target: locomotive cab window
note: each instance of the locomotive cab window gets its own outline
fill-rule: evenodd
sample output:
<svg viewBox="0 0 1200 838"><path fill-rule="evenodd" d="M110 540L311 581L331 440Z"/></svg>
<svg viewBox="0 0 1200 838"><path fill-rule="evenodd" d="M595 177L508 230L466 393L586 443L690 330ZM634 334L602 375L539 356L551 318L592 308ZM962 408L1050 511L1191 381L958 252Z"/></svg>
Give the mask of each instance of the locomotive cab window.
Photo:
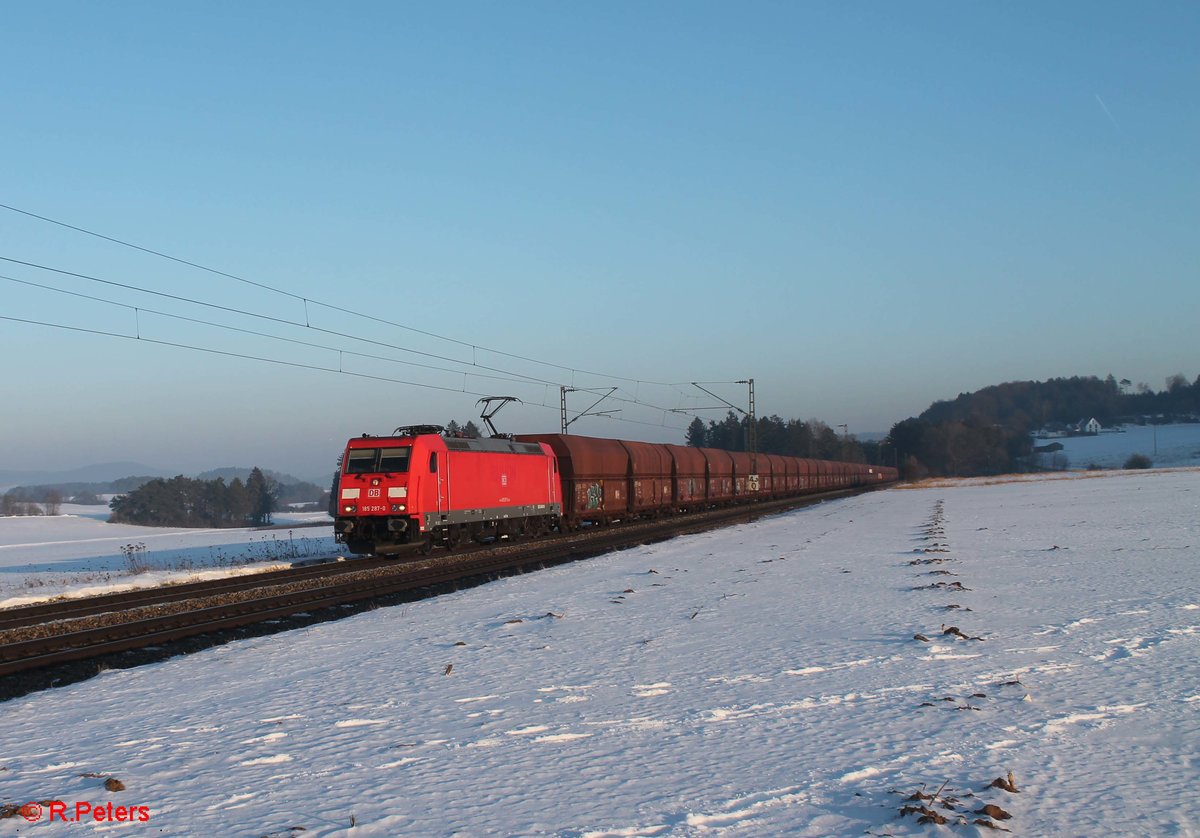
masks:
<svg viewBox="0 0 1200 838"><path fill-rule="evenodd" d="M344 472L348 474L383 473L408 472L411 448L406 447L401 448L367 449L352 449L348 454L345 465Z"/></svg>
<svg viewBox="0 0 1200 838"><path fill-rule="evenodd" d="M346 474L356 474L369 473L375 470L375 462L378 449L353 449L348 452L344 469Z"/></svg>
<svg viewBox="0 0 1200 838"><path fill-rule="evenodd" d="M436 473L438 469L437 458L437 452L430 453L429 466L429 473Z"/></svg>
<svg viewBox="0 0 1200 838"><path fill-rule="evenodd" d="M379 472L407 472L409 467L409 457L411 449L407 447L400 448L385 448L380 450L379 467Z"/></svg>

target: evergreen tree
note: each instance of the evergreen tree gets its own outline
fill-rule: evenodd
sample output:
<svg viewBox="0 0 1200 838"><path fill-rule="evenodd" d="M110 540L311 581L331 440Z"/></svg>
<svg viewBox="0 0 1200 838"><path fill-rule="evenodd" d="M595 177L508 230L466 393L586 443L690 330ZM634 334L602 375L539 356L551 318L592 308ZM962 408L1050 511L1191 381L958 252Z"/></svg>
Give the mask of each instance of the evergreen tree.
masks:
<svg viewBox="0 0 1200 838"><path fill-rule="evenodd" d="M344 454L338 457L337 463L329 492L329 498L328 513L332 519L337 517L340 502L340 491L339 493L341 470Z"/></svg>
<svg viewBox="0 0 1200 838"><path fill-rule="evenodd" d="M745 425L731 409L721 422L710 421L706 434L707 443L709 447L732 451L745 451Z"/></svg>
<svg viewBox="0 0 1200 838"><path fill-rule="evenodd" d="M246 492L248 497L249 513L249 520L252 525L259 526L271 524L271 515L276 509L276 500L277 488L274 481L266 477L259 467L254 467L246 483Z"/></svg>
<svg viewBox="0 0 1200 838"><path fill-rule="evenodd" d="M707 432L703 421L699 417L695 417L689 425L686 432L686 445L693 447L705 447L707 443Z"/></svg>
<svg viewBox="0 0 1200 838"><path fill-rule="evenodd" d="M204 526L228 526L227 498L228 488L222 478L218 478L212 481L205 482L199 492L199 502L197 508L198 518L202 521Z"/></svg>
<svg viewBox="0 0 1200 838"><path fill-rule="evenodd" d="M229 518L233 525L244 525L250 516L251 500L245 484L237 477L228 486L228 502L227 506Z"/></svg>

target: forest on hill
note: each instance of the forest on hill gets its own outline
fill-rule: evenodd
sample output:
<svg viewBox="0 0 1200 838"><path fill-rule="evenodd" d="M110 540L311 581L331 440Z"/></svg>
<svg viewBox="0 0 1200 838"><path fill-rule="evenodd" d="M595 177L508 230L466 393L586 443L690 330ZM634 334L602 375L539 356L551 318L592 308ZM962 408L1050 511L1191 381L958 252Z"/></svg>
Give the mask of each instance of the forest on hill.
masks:
<svg viewBox="0 0 1200 838"><path fill-rule="evenodd" d="M106 482L74 482L14 487L0 495L0 515L58 515L64 503L87 506L109 505L107 498L116 495L121 504L126 504L117 514L125 517L113 519L128 523L153 524L167 526L237 526L262 523L261 499L250 502L243 497L246 486L266 481L273 504L271 510L302 504L323 508L327 502L324 488L284 473L259 468L227 467L202 473L193 479L181 475L170 479L147 476L132 476ZM257 504L255 514L247 513L248 504ZM262 492L256 487L252 493L257 497ZM122 499L134 496L136 503Z"/></svg>
<svg viewBox="0 0 1200 838"><path fill-rule="evenodd" d="M1111 374L1103 379L1092 377L1055 378L1042 382L1028 381L1012 382L986 387L972 393L961 394L953 401L937 401L917 418L932 424L972 420L1026 431L1076 423L1081 419L1096 418L1104 426L1151 421L1169 422L1190 420L1200 414L1200 376L1190 384L1181 373L1167 379L1163 390L1156 392L1143 382L1134 387L1127 378L1118 382Z"/></svg>
<svg viewBox="0 0 1200 838"><path fill-rule="evenodd" d="M1003 383L960 395L953 400L936 402L920 415L895 424L884 443L885 455L901 467L906 477L987 475L1026 470L1031 450L1030 433L1040 429L1065 430L1084 420L1095 418L1102 425L1190 422L1200 421L1200 375L1191 384L1181 373L1168 377L1162 390L1157 392L1144 383L1134 385L1127 379L1088 377L1055 378L1042 382L1027 381Z"/></svg>
<svg viewBox="0 0 1200 838"><path fill-rule="evenodd" d="M155 526L186 527L230 527L263 526L271 523L272 513L278 509L279 483L255 466L244 483L237 475L227 484L222 476L207 480L179 476L169 479L156 478L131 491L112 500L110 522Z"/></svg>

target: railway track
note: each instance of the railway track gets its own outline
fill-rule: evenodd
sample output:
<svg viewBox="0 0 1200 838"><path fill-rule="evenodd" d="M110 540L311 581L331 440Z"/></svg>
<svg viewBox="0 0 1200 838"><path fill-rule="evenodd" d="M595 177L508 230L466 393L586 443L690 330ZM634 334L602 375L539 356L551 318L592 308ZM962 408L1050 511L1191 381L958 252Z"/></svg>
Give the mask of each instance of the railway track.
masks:
<svg viewBox="0 0 1200 838"><path fill-rule="evenodd" d="M452 585L472 584L525 568L557 564L747 520L862 491L848 490L820 495L713 510L699 514L612 527L598 527L539 540L466 550L408 564L388 559L358 559L68 601L0 610L0 699L89 676L90 672L62 672L57 678L54 672L77 662L103 659L109 667L121 667L120 653L153 648L159 652L147 659L161 659L187 650L175 646L186 639L303 617L308 623L320 620L312 612L324 612L324 619L335 618L339 609L365 602L432 595Z"/></svg>
<svg viewBox="0 0 1200 838"><path fill-rule="evenodd" d="M98 596L60 600L0 610L0 635L7 630L46 622L63 620L163 603L194 599L330 575L354 572L390 563L384 559L369 558L340 561L341 555L333 554L304 565L202 581L158 586Z"/></svg>

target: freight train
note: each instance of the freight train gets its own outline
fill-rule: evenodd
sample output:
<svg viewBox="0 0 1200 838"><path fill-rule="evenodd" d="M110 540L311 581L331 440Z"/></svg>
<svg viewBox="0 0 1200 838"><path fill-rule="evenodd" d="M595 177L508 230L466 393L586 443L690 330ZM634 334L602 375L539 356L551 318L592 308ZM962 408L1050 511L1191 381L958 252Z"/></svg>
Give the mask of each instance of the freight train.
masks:
<svg viewBox="0 0 1200 838"><path fill-rule="evenodd" d="M483 542L496 538L534 535L633 518L647 518L745 502L888 484L898 479L896 469L862 464L558 434L540 434L471 439L448 435L439 425L399 427L389 436L365 435L349 440L344 453L336 501L335 538L354 553L395 554L412 544L427 555L436 545L452 549L467 539Z"/></svg>

